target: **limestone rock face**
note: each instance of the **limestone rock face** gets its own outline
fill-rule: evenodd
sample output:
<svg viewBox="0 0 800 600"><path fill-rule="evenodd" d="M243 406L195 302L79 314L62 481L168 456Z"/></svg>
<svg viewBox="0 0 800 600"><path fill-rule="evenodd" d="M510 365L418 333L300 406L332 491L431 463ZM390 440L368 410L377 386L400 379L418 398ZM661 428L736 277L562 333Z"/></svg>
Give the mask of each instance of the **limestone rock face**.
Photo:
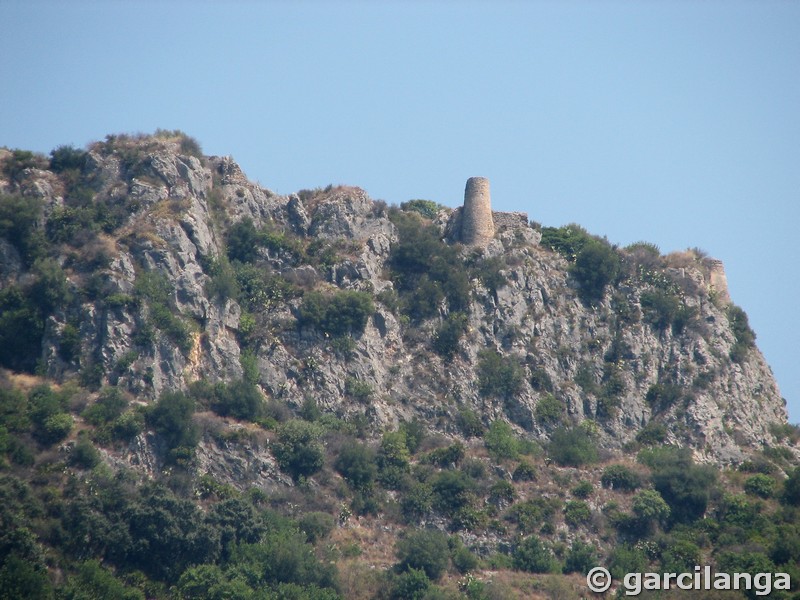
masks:
<svg viewBox="0 0 800 600"><path fill-rule="evenodd" d="M399 235L385 208L357 187L341 187L281 196L250 182L232 158L185 155L175 141L151 139L97 143L88 151L84 175L92 186L93 201L115 215L116 222L86 245L72 239L56 246L72 299L48 318L41 344L44 372L60 381L78 377L127 390L140 402L153 402L164 390L185 390L194 380L233 381L253 370L266 400L277 400L297 409L311 396L320 408L343 419L364 422L376 433L416 417L440 433L456 437L458 411L473 409L486 423L499 418L512 422L520 434L546 442L554 427L537 408L553 396L562 410L561 424L594 423L602 446L612 451L634 440L645 427L663 427L665 440L693 448L699 460L733 463L775 440L769 427L788 418L772 373L756 347L737 362L729 358L736 342L728 317L719 266L689 256L662 272L681 289L692 320L682 331L655 327L643 318L643 296L654 289L652 284L627 278L591 307L582 303L564 257L540 245L541 236L522 213L502 214L496 232L486 178L468 180L464 208L436 218L445 238L460 238L471 257L500 261L504 283L490 288L474 277L466 310L467 328L453 359L445 360L431 350L431 341L447 315L444 306L434 318L413 325L397 309L387 263ZM357 290L373 294L375 309L364 330L346 344L296 325L301 294L315 291ZM206 438L198 451L204 471L234 482L280 483L282 478L264 444L239 447L233 454ZM271 287L236 292L223 276L230 227L245 220L269 234L255 264ZM519 366L520 386L510 398L481 392L478 368L486 348ZM43 231L49 219L71 201L59 176L41 168L28 176L25 192L43 201ZM12 241L0 239L0 291L33 278ZM143 434L120 460L146 470L157 468L152 439ZM69 356L60 345L66 327L79 330L80 348ZM678 391L670 402L660 402L653 391L668 381ZM0 194L22 193L12 182L2 181Z"/></svg>

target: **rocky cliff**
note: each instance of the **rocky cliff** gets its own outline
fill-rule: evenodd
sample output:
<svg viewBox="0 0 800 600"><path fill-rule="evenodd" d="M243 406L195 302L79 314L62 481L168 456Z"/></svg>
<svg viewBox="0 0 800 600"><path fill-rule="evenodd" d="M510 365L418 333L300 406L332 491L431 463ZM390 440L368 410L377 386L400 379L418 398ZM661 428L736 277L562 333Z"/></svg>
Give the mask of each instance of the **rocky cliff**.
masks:
<svg viewBox="0 0 800 600"><path fill-rule="evenodd" d="M403 238L398 216L446 231L452 210L441 207L433 219L387 207L356 187L331 187L281 197L249 181L231 157L204 157L188 137L164 134L145 137L112 136L81 151L54 153L53 160L4 151L0 193L33 210L30 231L21 233L13 213L0 233L0 287L7 292L55 277L58 293L38 328L32 325L33 349L5 358L8 369L36 371L60 382L76 379L94 390L111 384L148 403L167 390L185 390L194 380L231 381L245 378L257 383L267 403L275 399L299 410L311 397L320 410L379 432L416 418L446 436L461 436L457 423L466 414L477 414L482 421L509 420L521 435L544 443L555 428L583 423L609 452L648 438L692 448L700 461L735 463L774 441L772 428L788 419L782 398L741 311L713 287L718 264L697 251L665 256L646 244L612 250L615 268L597 294L588 294L587 268L563 241L571 236L601 242L577 228L517 227L503 230L483 249L438 241L456 258L450 269L466 274L466 295L457 307L448 293L430 295L428 308L414 312L403 299L403 263L395 253ZM309 298L331 298L342 291L362 292L371 300L366 321L343 332L309 316ZM450 330L458 331L450 348L442 348ZM146 449L132 452L144 464ZM423 272L417 282L435 281ZM259 472L271 469L265 458Z"/></svg>

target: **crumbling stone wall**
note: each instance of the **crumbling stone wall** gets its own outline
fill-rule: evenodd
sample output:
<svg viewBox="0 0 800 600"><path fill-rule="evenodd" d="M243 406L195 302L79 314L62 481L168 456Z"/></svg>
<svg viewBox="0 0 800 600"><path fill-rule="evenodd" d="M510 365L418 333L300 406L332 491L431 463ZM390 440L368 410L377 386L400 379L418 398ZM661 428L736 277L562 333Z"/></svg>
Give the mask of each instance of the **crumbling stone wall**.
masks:
<svg viewBox="0 0 800 600"><path fill-rule="evenodd" d="M524 212L492 212L493 221L496 232L525 228L529 226L528 215Z"/></svg>

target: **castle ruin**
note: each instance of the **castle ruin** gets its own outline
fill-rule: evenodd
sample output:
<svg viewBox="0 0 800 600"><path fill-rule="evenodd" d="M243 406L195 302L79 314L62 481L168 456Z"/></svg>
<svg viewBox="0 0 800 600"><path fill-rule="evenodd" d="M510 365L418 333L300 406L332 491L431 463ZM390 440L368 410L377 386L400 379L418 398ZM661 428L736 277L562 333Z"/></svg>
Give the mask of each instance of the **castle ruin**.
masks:
<svg viewBox="0 0 800 600"><path fill-rule="evenodd" d="M528 227L528 217L526 212L498 212L492 211L489 181L486 177L472 177L467 180L465 189L463 206L454 213L454 219L456 238L466 246L475 247L486 247L496 234L502 231L524 228Z"/></svg>
<svg viewBox="0 0 800 600"><path fill-rule="evenodd" d="M461 242L469 246L485 246L493 239L495 232L494 223L492 215L489 180L483 177L472 177L467 180L465 190L461 226Z"/></svg>
<svg viewBox="0 0 800 600"><path fill-rule="evenodd" d="M726 305L731 303L726 275L723 262L717 259L707 259L707 263L709 267L709 287L716 295L720 302Z"/></svg>

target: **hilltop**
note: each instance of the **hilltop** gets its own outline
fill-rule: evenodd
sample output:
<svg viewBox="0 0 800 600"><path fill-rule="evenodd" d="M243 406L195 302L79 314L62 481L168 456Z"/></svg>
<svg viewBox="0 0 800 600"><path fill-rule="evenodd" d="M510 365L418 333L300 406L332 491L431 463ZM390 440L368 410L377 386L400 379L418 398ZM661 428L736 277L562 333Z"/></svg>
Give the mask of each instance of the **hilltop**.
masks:
<svg viewBox="0 0 800 600"><path fill-rule="evenodd" d="M465 207L454 209L423 199L389 207L355 186L333 186L281 196L248 180L232 157L204 156L198 142L178 131L147 136L115 135L82 149L62 146L48 156L0 149L0 354L4 416L0 426L4 463L5 521L33 536L29 544L3 537L6 577L12 560L32 560L31 580L58 587L62 569L76 588L107 575L131 594L163 597L171 584L186 598L214 597L208 578L246 595L262 585L283 597L404 597L403 586L435 593L502 594L581 590L581 577L532 579L524 573L584 572L589 564L692 566L701 559L734 568L736 551L772 570L800 559L798 549L780 546L796 530L798 431L788 424L785 404L743 311L729 297L722 263L696 249L665 255L645 241L622 249L576 225L547 228L518 213L492 213L487 180L470 179ZM290 570L247 579L237 569L277 560L263 553L278 540L294 549L308 547L325 568L296 557ZM175 523L169 542L153 539L151 506L161 506ZM423 547L445 558L441 565L414 562ZM78 490L96 488L103 497L81 504ZM78 553L76 535L91 541ZM703 544L685 532L704 531ZM45 514L32 515L23 498ZM110 540L117 526L125 539Z"/></svg>

